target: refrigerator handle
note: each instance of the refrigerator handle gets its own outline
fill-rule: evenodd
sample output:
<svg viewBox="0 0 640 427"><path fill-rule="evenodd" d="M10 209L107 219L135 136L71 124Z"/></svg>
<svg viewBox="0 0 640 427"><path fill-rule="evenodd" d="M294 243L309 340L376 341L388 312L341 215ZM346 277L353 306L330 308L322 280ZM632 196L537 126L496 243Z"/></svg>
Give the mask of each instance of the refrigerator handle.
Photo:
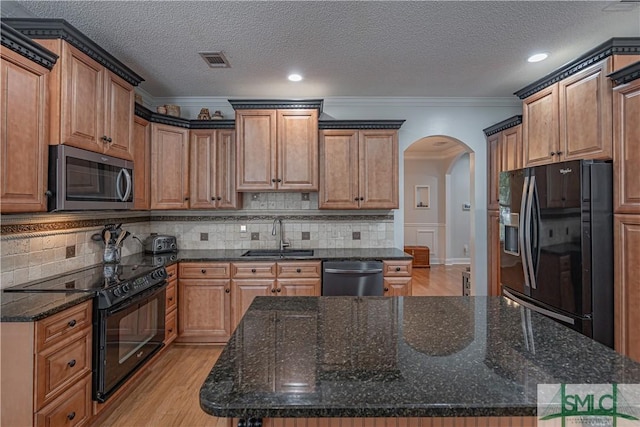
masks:
<svg viewBox="0 0 640 427"><path fill-rule="evenodd" d="M531 232L533 217L532 213L533 207L533 199L535 188L535 176L531 176L529 180L529 188L527 198L526 216L525 235L525 239L527 243L525 252L527 269L529 274L529 282L532 289L537 289L532 254L533 247L531 239Z"/></svg>
<svg viewBox="0 0 640 427"><path fill-rule="evenodd" d="M525 175L522 194L520 212L519 236L520 246L520 254L522 261L525 285L526 288L530 288L527 264L527 242L525 230L525 225L528 221L527 198L527 193L529 185L529 177Z"/></svg>
<svg viewBox="0 0 640 427"><path fill-rule="evenodd" d="M508 298L520 305L530 309L541 314L545 315L569 324L574 325L575 321L572 317L565 316L556 312L549 310L543 308L527 302L518 298L503 288L503 295Z"/></svg>

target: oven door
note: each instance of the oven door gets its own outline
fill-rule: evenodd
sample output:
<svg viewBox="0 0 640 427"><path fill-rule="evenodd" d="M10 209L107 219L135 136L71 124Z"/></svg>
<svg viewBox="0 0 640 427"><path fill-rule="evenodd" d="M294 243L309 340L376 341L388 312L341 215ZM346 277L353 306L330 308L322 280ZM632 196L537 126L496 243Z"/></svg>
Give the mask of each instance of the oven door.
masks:
<svg viewBox="0 0 640 427"><path fill-rule="evenodd" d="M94 323L93 399L103 403L116 390L154 354L162 347L165 334L165 292L167 283L163 282L160 286L140 294L111 308L95 310Z"/></svg>

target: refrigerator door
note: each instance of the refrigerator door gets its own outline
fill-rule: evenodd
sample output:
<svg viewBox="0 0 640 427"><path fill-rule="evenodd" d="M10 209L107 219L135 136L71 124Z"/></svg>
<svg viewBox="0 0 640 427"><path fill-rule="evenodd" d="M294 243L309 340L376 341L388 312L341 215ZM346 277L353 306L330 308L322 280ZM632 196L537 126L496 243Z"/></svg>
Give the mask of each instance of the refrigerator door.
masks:
<svg viewBox="0 0 640 427"><path fill-rule="evenodd" d="M590 207L588 202L583 203L583 197L581 188L582 174L580 160L537 167L530 169L531 180L534 184L530 193L531 199L527 238L530 254L528 267L532 275L532 284L530 296L542 304L572 315L581 317L592 313L590 285L589 280L583 280L583 268L589 268L583 262L583 216L588 214Z"/></svg>
<svg viewBox="0 0 640 427"><path fill-rule="evenodd" d="M523 262L525 255L524 248L524 221L525 217L524 206L526 199L526 190L528 186L528 179L525 175L525 170L516 170L500 173L500 190L499 194L500 206L500 284L524 295L529 293L529 287L528 277L524 275L526 267Z"/></svg>

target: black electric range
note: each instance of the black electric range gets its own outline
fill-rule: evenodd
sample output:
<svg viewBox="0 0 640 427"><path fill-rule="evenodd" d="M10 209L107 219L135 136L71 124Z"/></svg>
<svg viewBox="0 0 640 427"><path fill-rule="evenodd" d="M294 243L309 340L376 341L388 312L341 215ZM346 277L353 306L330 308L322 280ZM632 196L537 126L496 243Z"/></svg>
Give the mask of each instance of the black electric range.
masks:
<svg viewBox="0 0 640 427"><path fill-rule="evenodd" d="M141 264L128 265L116 264L102 264L45 280L34 281L4 289L5 292L87 292L96 294L99 309L108 308L120 303L145 290L158 286L164 282L167 276L164 266Z"/></svg>

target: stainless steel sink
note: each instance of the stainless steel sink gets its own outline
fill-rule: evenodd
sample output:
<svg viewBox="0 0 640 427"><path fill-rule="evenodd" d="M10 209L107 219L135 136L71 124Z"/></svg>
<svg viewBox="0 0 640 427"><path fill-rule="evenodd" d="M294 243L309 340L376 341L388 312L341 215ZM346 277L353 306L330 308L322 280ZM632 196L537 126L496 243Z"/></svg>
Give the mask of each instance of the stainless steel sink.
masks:
<svg viewBox="0 0 640 427"><path fill-rule="evenodd" d="M242 254L243 257L278 257L282 258L291 257L310 257L314 255L314 250L310 249L287 249L283 250L261 249L254 250L249 250Z"/></svg>

